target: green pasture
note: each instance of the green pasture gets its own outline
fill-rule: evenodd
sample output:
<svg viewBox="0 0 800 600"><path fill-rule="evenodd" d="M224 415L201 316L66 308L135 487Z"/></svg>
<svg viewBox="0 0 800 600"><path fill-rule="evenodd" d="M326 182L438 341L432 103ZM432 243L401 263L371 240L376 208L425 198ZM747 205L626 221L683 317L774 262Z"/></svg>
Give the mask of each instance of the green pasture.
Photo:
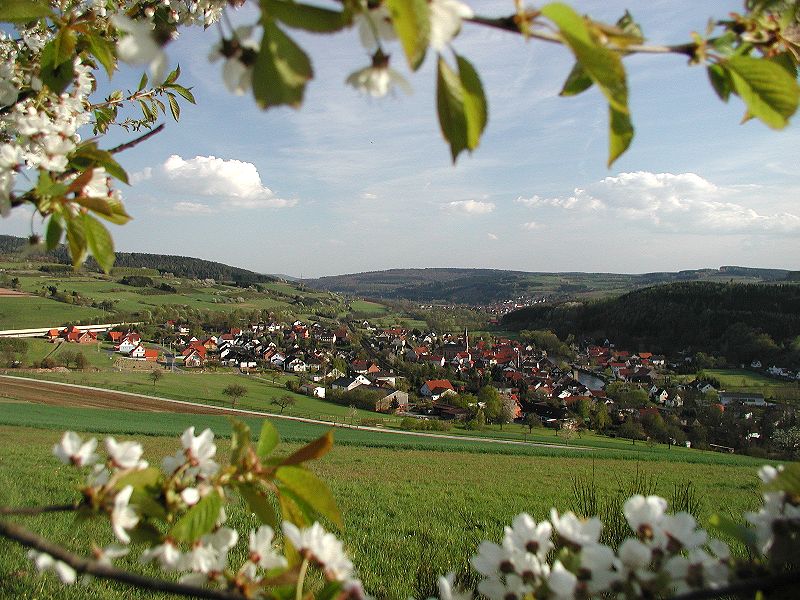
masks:
<svg viewBox="0 0 800 600"><path fill-rule="evenodd" d="M785 381L767 376L763 374L744 369L706 369L702 372L718 380L723 390L751 393L761 393L767 398L788 401L800 401L800 382Z"/></svg>
<svg viewBox="0 0 800 600"><path fill-rule="evenodd" d="M363 300L354 300L350 302L350 307L353 312L366 315L369 318L379 317L380 316L385 315L390 312L390 309L385 305L375 302Z"/></svg>
<svg viewBox="0 0 800 600"><path fill-rule="evenodd" d="M57 327L69 322L87 319L99 319L104 315L103 311L92 308L72 305L36 296L19 296L15 297L0 297L0 329L20 329L42 327Z"/></svg>
<svg viewBox="0 0 800 600"><path fill-rule="evenodd" d="M345 528L341 536L369 592L381 599L424 598L435 593L435 577L453 569L461 581L476 582L467 562L483 538L497 540L514 515L526 510L537 520L547 517L551 505L563 510L576 508L571 485L576 478L594 479L602 495L615 495L638 475L653 479L656 493L670 498L676 486L691 482L701 501L698 515L703 522L713 512L738 515L757 506L758 482L754 466L640 462L583 455L540 456L372 447L337 443L328 455L311 466L328 483L344 515ZM75 469L59 464L49 450L61 434L55 430L0 426L0 504L29 506L74 501L81 476ZM42 598L140 599L166 596L128 590L116 584L93 582L89 586L64 589L51 576L38 577L19 545L0 540L0 597ZM31 529L76 551L85 553L91 539L102 546L112 541L107 520L75 521L69 514L57 514L17 520ZM161 456L173 453L180 444L175 435L139 437L145 446L145 458L157 465ZM229 513L229 525L243 531L256 526L255 519L238 503ZM232 564L237 565L245 558L246 546L242 540L232 552ZM209 424L200 417L183 415L185 423L174 423L177 432L190 420L200 427ZM153 568L139 566L133 558L122 564L140 572L156 574ZM229 442L218 439L218 456L227 457ZM167 415L151 414L147 415L155 424ZM286 444L285 453L295 448L297 444ZM141 551L134 546L134 558Z"/></svg>

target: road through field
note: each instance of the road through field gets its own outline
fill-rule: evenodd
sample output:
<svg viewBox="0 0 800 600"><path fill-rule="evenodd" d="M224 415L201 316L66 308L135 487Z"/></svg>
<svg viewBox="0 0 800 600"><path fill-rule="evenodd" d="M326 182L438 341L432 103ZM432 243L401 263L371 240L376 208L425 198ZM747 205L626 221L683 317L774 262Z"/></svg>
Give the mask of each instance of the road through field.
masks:
<svg viewBox="0 0 800 600"><path fill-rule="evenodd" d="M58 382L52 382L0 374L0 395L34 403L58 406L71 406L85 408L96 408L119 409L144 412L174 412L181 413L255 416L297 421L376 432L385 434L427 438L449 439L461 441L588 451L592 449L581 446L494 439L487 437L478 437L418 432L399 431L377 427L357 426L341 423L240 409L221 407L159 397ZM88 430L92 426L87 424Z"/></svg>

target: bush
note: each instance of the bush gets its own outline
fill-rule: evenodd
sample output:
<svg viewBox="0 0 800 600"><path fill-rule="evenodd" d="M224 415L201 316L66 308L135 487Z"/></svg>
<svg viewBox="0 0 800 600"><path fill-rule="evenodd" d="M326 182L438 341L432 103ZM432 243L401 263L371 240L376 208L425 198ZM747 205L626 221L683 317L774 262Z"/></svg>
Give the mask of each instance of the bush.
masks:
<svg viewBox="0 0 800 600"><path fill-rule="evenodd" d="M384 420L379 418L373 418L363 418L359 420L359 424L363 426L375 427L376 426L384 426Z"/></svg>

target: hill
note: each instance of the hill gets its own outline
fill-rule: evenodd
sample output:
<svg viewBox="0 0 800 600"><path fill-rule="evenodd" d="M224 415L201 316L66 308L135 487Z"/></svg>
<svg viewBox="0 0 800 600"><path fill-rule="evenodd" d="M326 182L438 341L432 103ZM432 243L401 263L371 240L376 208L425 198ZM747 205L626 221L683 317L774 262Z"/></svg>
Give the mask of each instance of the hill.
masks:
<svg viewBox="0 0 800 600"><path fill-rule="evenodd" d="M115 269L134 268L154 269L162 273L170 273L177 277L192 279L211 279L244 287L259 283L268 283L278 281L276 277L262 274L212 261L189 257L172 255L141 253L116 252ZM0 254L12 259L22 257L29 247L27 239L0 234ZM42 258L62 264L71 264L66 247L62 244L52 251L41 254ZM86 270L99 271L98 265L90 258L85 265ZM30 259L29 255L25 254L25 259Z"/></svg>
<svg viewBox="0 0 800 600"><path fill-rule="evenodd" d="M791 349L800 333L800 286L789 284L759 284L715 283L707 282L684 282L655 286L631 292L615 298L584 302L543 303L512 312L503 317L502 326L511 330L548 329L565 338L569 334L597 339L609 338L619 346L669 353L688 348L705 351L722 351L729 359L748 362L754 358L765 359Z"/></svg>
<svg viewBox="0 0 800 600"><path fill-rule="evenodd" d="M521 298L557 300L580 298L587 299L621 294L636 289L664 283L687 281L749 282L754 283L786 280L790 272L785 270L724 266L717 269L707 269L637 274L591 273L570 272L552 273L481 269L396 269L325 277L303 281L308 287L338 292L356 296L419 301L482 305Z"/></svg>

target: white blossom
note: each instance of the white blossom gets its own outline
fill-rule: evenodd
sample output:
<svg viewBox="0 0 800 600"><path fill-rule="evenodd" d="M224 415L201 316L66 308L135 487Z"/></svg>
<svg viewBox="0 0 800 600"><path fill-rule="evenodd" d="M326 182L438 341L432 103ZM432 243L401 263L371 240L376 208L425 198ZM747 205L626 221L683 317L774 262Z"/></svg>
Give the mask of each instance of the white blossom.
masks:
<svg viewBox="0 0 800 600"><path fill-rule="evenodd" d="M167 58L162 48L156 41L153 35L154 25L150 22L134 20L119 12L112 17L112 21L117 28L127 34L121 37L117 43L117 54L120 60L132 65L147 65L154 81L161 82L167 65Z"/></svg>
<svg viewBox="0 0 800 600"><path fill-rule="evenodd" d="M665 515L661 524L660 529L656 534L654 541L659 547L674 549L671 547L678 546L673 550L691 550L699 547L706 543L708 537L706 530L698 529L696 521L692 515L686 512L681 512L674 515Z"/></svg>
<svg viewBox="0 0 800 600"><path fill-rule="evenodd" d="M409 84L401 74L386 65L374 66L367 67L353 73L346 79L346 83L360 92L376 98L386 96L393 87L397 86L407 94L411 94L411 88Z"/></svg>
<svg viewBox="0 0 800 600"><path fill-rule="evenodd" d="M589 544L595 544L598 542L602 528L602 522L595 517L583 521L570 512L565 513L560 516L554 507L551 511L551 523L559 536L576 546L580 547Z"/></svg>
<svg viewBox="0 0 800 600"><path fill-rule="evenodd" d="M533 589L530 585L524 582L522 578L515 574L509 574L502 580L498 578L491 578L485 579L478 584L478 592L490 600L521 600L527 596Z"/></svg>
<svg viewBox="0 0 800 600"><path fill-rule="evenodd" d="M128 544L130 540L127 530L134 528L139 523L139 518L134 509L128 504L133 490L133 486L127 485L115 495L114 504L111 516L112 528L118 539L124 544Z"/></svg>
<svg viewBox="0 0 800 600"><path fill-rule="evenodd" d="M396 39L396 33L393 26L389 12L385 5L381 4L375 8L362 12L357 13L354 18L354 22L357 28L360 40L362 44L368 51L373 52L379 48L379 41L391 41Z"/></svg>
<svg viewBox="0 0 800 600"><path fill-rule="evenodd" d="M220 466L213 459L216 453L216 446L213 442L214 436L213 432L207 428L198 436L194 436L195 427L190 427L181 435L181 441L187 458L192 466L197 468L201 474L207 477L214 475Z"/></svg>
<svg viewBox="0 0 800 600"><path fill-rule="evenodd" d="M580 552L580 566L582 571L586 571L590 576L587 585L589 593L597 593L604 590L610 589L612 585L620 581L622 564L610 547L602 544L585 545Z"/></svg>
<svg viewBox="0 0 800 600"><path fill-rule="evenodd" d="M102 564L110 566L113 560L127 555L129 551L129 548L113 544L101 549L98 549L94 552L96 561Z"/></svg>
<svg viewBox="0 0 800 600"><path fill-rule="evenodd" d="M462 20L473 17L474 13L469 6L458 0L431 0L429 4L430 12L430 27L429 42L430 46L439 52L444 51L449 43L459 32L462 24Z"/></svg>
<svg viewBox="0 0 800 600"><path fill-rule="evenodd" d="M166 541L162 544L154 546L144 551L139 559L143 564L157 559L162 569L168 571L176 570L181 561L182 554L178 548L170 541Z"/></svg>
<svg viewBox="0 0 800 600"><path fill-rule="evenodd" d="M542 560L547 556L548 552L552 549L553 545L551 541L552 529L552 525L547 521L543 521L537 524L527 513L521 513L514 518L510 527L505 527L505 535L513 545L521 551L530 553L535 555Z"/></svg>
<svg viewBox="0 0 800 600"><path fill-rule="evenodd" d="M256 530L251 530L249 538L249 543L250 561L267 570L287 567L287 560L273 548L274 531L269 525L262 525Z"/></svg>
<svg viewBox="0 0 800 600"><path fill-rule="evenodd" d="M560 560L555 560L553 567L547 580L547 585L554 599L560 600L573 599L577 585L577 579L576 575L566 569L563 565Z"/></svg>
<svg viewBox="0 0 800 600"><path fill-rule="evenodd" d="M33 550L29 550L28 557L33 561L35 566L39 572L53 571L64 584L74 584L76 580L76 573L74 569L67 564L52 557L51 555Z"/></svg>
<svg viewBox="0 0 800 600"><path fill-rule="evenodd" d="M329 533L316 521L311 527L302 530L298 529L294 524L284 521L282 527L284 535L301 555L314 560L320 565L329 580L343 581L349 579L353 571L353 566L345 552L342 543L333 534Z"/></svg>
<svg viewBox="0 0 800 600"><path fill-rule="evenodd" d="M147 468L147 463L140 460L143 453L142 445L137 442L130 441L126 442L118 442L112 437L105 438L105 445L109 455L113 463L117 468L128 469L142 469Z"/></svg>
<svg viewBox="0 0 800 600"><path fill-rule="evenodd" d="M53 452L55 456L65 464L72 464L79 467L93 464L99 459L98 455L94 453L97 443L97 438L90 438L87 442L83 442L76 432L68 431L64 433L60 442L53 446Z"/></svg>
<svg viewBox="0 0 800 600"><path fill-rule="evenodd" d="M638 534L648 538L652 536L654 530L661 522L664 516L667 505L667 501L661 497L655 496L649 496L635 495L628 499L624 504L623 509L623 513L632 530Z"/></svg>
<svg viewBox="0 0 800 600"><path fill-rule="evenodd" d="M472 600L473 596L472 592L464 590L461 590L455 587L455 572L451 572L444 576L440 576L437 582L440 600Z"/></svg>

